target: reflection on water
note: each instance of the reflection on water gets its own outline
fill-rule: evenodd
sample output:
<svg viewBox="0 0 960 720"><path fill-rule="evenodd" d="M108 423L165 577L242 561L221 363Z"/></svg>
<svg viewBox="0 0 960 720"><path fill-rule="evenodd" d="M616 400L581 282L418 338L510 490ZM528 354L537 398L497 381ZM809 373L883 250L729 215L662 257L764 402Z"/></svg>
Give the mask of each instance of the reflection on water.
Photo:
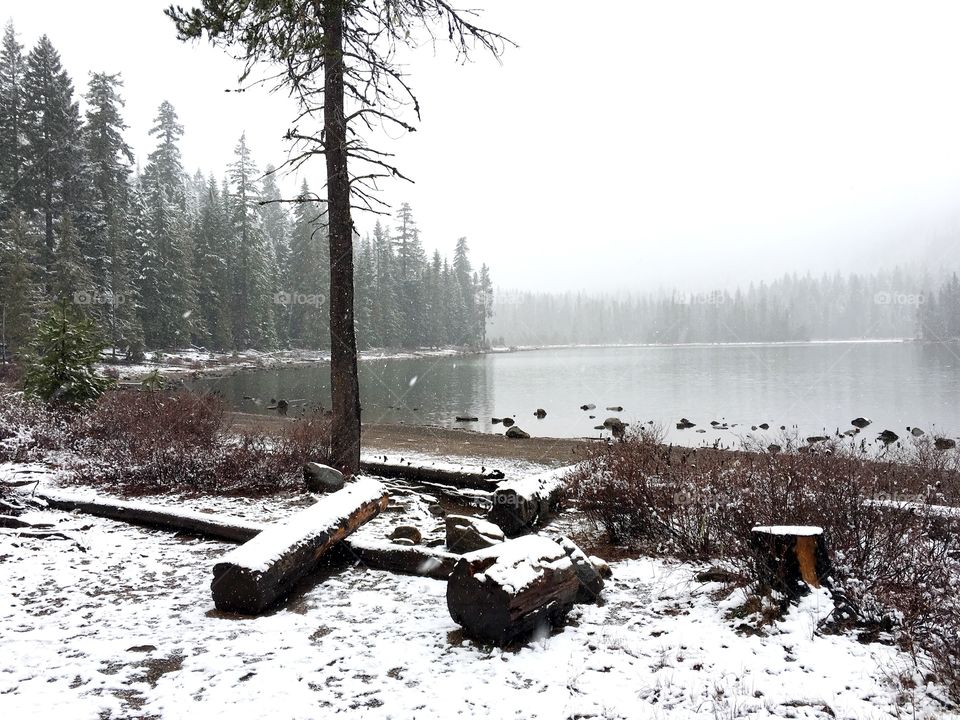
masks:
<svg viewBox="0 0 960 720"><path fill-rule="evenodd" d="M360 368L364 422L434 424L454 427L456 415L476 415L481 421L466 426L480 431L503 432L490 418L513 416L524 430L538 436L598 436L593 427L614 414L631 424L653 420L669 428L669 440L690 444L733 439L765 421L776 432L782 424L806 434L827 434L848 428L850 419L862 415L875 420L865 436L887 427L902 435L908 425L952 434L960 430L960 346L911 343L833 343L825 344L695 346L558 349L464 357L363 361ZM329 367L315 366L246 372L226 378L205 378L196 384L221 391L232 407L250 412L264 412L271 397L329 406ZM712 431L710 420L738 424L729 432ZM674 425L683 416L697 424L693 430L677 431ZM546 419L536 419L532 413L540 406L547 411ZM583 404L596 404L596 410L580 411ZM606 411L607 406L623 406L623 412Z"/></svg>

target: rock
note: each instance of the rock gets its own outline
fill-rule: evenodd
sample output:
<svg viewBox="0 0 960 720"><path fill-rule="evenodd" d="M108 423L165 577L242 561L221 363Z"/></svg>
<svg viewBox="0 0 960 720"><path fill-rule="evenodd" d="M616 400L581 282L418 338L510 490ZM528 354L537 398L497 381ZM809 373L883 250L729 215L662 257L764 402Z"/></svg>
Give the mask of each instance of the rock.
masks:
<svg viewBox="0 0 960 720"><path fill-rule="evenodd" d="M517 426L509 427L505 434L507 438L516 439L529 439L530 435L518 427Z"/></svg>
<svg viewBox="0 0 960 720"><path fill-rule="evenodd" d="M572 562L580 584L575 601L579 603L590 602L596 602L604 585L604 580L592 561L572 540L564 536L560 536L553 538L563 549Z"/></svg>
<svg viewBox="0 0 960 720"><path fill-rule="evenodd" d="M606 429L605 426L601 425L594 426L594 429L597 430L602 431Z"/></svg>
<svg viewBox="0 0 960 720"><path fill-rule="evenodd" d="M586 411L592 410L596 408L595 404L590 403L579 406L581 410Z"/></svg>
<svg viewBox="0 0 960 720"><path fill-rule="evenodd" d="M490 547L504 541L505 537L503 531L493 523L476 517L460 515L448 515L445 520L446 538L446 547L452 552L461 554Z"/></svg>
<svg viewBox="0 0 960 720"><path fill-rule="evenodd" d="M502 423L505 427L509 428L515 424L515 421L511 418L507 417L502 419Z"/></svg>
<svg viewBox="0 0 960 720"><path fill-rule="evenodd" d="M773 443L767 446L767 451L772 454L778 453L782 451L782 447L777 444Z"/></svg>
<svg viewBox="0 0 960 720"><path fill-rule="evenodd" d="M888 429L886 429L878 435L878 439L886 445L890 444L897 441L899 437L896 433Z"/></svg>
<svg viewBox="0 0 960 720"><path fill-rule="evenodd" d="M914 437L919 437L924 435L925 434L923 430L919 428L915 427L911 428L907 428L911 433Z"/></svg>
<svg viewBox="0 0 960 720"><path fill-rule="evenodd" d="M770 427L768 423L761 423L759 426L760 429L765 430L769 430L769 426Z"/></svg>
<svg viewBox="0 0 960 720"><path fill-rule="evenodd" d="M944 451L956 448L956 440L949 438L939 437L934 439L934 445L937 450Z"/></svg>
<svg viewBox="0 0 960 720"><path fill-rule="evenodd" d="M861 417L857 417L851 421L851 425L852 425L860 429L863 429L870 425L873 422L871 420Z"/></svg>
<svg viewBox="0 0 960 720"><path fill-rule="evenodd" d="M456 416L456 422L477 422L479 418L472 416Z"/></svg>
<svg viewBox="0 0 960 720"><path fill-rule="evenodd" d="M547 414L545 410L541 408L539 408L535 411L534 415L539 419L542 419L546 417Z"/></svg>
<svg viewBox="0 0 960 720"><path fill-rule="evenodd" d="M318 493L334 492L344 488L344 478L342 473L331 467L313 462L307 462L303 468L303 472L305 483L309 492Z"/></svg>
<svg viewBox="0 0 960 720"><path fill-rule="evenodd" d="M589 414L588 419L594 419L597 417L594 415L590 415Z"/></svg>
<svg viewBox="0 0 960 720"><path fill-rule="evenodd" d="M695 423L693 423L686 418L682 418L676 425L677 430L683 430L695 427Z"/></svg>
<svg viewBox="0 0 960 720"><path fill-rule="evenodd" d="M626 423L622 422L619 418L614 417L610 417L603 421L603 426L610 431L614 438L622 439L625 434Z"/></svg>
<svg viewBox="0 0 960 720"><path fill-rule="evenodd" d="M502 422L502 418L498 418L495 417L490 419L493 424L498 424Z"/></svg>
<svg viewBox="0 0 960 720"><path fill-rule="evenodd" d="M843 432L842 435L849 437L852 437L860 433L860 428L852 428Z"/></svg>
<svg viewBox="0 0 960 720"><path fill-rule="evenodd" d="M814 444L826 441L830 438L826 437L828 436L817 435L813 436L806 437L806 442L811 445Z"/></svg>
<svg viewBox="0 0 960 720"><path fill-rule="evenodd" d="M395 527L388 537L392 540L406 539L412 541L411 544L419 544L422 540L422 533L415 527L407 525L402 525Z"/></svg>
<svg viewBox="0 0 960 720"><path fill-rule="evenodd" d="M716 427L716 426L720 425L719 421L713 420L710 423L710 425Z"/></svg>
<svg viewBox="0 0 960 720"><path fill-rule="evenodd" d="M607 411L619 412L623 412L623 407L621 406L611 406L606 408Z"/></svg>
<svg viewBox="0 0 960 720"><path fill-rule="evenodd" d="M428 507L428 511L432 516L442 517L446 515L446 511L438 504L433 504Z"/></svg>
<svg viewBox="0 0 960 720"><path fill-rule="evenodd" d="M612 577L612 570L606 561L596 556L590 556L590 560L596 569L600 576L606 579Z"/></svg>
<svg viewBox="0 0 960 720"><path fill-rule="evenodd" d="M694 432L701 433L706 433L706 430L701 428L699 429L698 429Z"/></svg>

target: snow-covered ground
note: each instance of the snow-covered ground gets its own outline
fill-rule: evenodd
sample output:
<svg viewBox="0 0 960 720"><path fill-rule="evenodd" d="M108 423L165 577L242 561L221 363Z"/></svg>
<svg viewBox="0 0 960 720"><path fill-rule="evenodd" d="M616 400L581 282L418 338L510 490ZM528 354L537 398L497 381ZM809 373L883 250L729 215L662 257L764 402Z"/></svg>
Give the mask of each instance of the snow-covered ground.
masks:
<svg viewBox="0 0 960 720"><path fill-rule="evenodd" d="M137 364L115 364L105 363L100 366L100 371L116 370L121 380L138 380L155 371L166 377L178 377L201 374L229 374L243 370L274 368L282 366L309 365L329 362L330 353L326 351L298 350L261 351L253 350L234 352L211 352L190 349L167 352L147 352L144 362ZM374 350L361 352L360 360L377 360L422 357L449 357L463 355L466 351L461 348L449 347L411 351L394 351Z"/></svg>
<svg viewBox="0 0 960 720"><path fill-rule="evenodd" d="M25 516L32 521L51 523L71 540L21 537L14 531L0 532L0 718L223 718L254 717L319 718L342 712L362 718L739 718L842 718L951 717L936 686L925 686L911 659L893 647L816 634L817 622L833 608L826 592L813 594L765 635L742 634L727 613L744 601L740 592L725 596L720 585L696 582L696 566L647 558L611 563L614 575L603 592L603 605L576 606L564 628L519 650L501 651L466 641L446 610L444 582L353 567L313 581L279 609L257 619L240 619L215 612L209 590L212 563L233 546L81 515L41 510ZM442 521L426 511L432 497L404 491L402 483L390 483L393 507L360 530L359 535L381 539L398 521L421 527L427 539L441 536ZM199 510L218 511L261 521L276 520L311 502L307 495L288 495L265 500L205 498L177 501ZM0 473L9 479L18 468L6 465ZM173 502L167 496L146 502Z"/></svg>

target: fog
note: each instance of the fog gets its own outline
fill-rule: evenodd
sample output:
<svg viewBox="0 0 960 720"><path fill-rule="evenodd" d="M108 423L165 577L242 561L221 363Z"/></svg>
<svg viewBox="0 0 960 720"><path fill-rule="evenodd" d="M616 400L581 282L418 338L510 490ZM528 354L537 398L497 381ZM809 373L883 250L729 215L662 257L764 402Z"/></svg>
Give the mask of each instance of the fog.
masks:
<svg viewBox="0 0 960 720"><path fill-rule="evenodd" d="M498 61L478 54L473 63L458 65L444 48L425 45L408 56L408 69L423 109L418 133L387 142L414 185L397 181L385 186L385 201L412 203L426 246L449 250L458 236L468 236L475 257L490 264L496 285L537 290L646 290L671 286L694 290L773 278L786 272L867 271L902 263L955 267L960 231L960 7L952 3L905 3L625 2L590 6L571 2L482 0L483 22L518 42ZM259 165L282 163L287 153L281 138L294 109L289 99L256 88L234 94L240 64L216 48L178 43L158 0L103 0L92 4L37 0L3 6L0 16L13 18L22 42L29 47L43 31L49 35L81 92L89 69L123 73L130 138L142 163L153 144L147 134L156 107L165 98L174 104L186 129L183 148L186 167L219 172L228 162L237 138L245 131ZM316 188L323 182L320 162L304 172ZM366 233L375 219L361 214L356 223ZM283 185L292 191L301 179L287 176Z"/></svg>

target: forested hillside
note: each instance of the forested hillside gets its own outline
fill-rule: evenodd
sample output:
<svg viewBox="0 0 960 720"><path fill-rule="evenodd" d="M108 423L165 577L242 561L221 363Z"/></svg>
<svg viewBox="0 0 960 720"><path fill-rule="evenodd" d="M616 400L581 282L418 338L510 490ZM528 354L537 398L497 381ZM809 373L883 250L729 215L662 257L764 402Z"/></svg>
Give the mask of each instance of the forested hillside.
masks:
<svg viewBox="0 0 960 720"><path fill-rule="evenodd" d="M960 339L960 282L956 275L933 278L926 274L897 269L872 275L836 275L819 277L787 275L771 283L752 284L747 290L629 295L549 294L498 291L490 333L497 343L518 344L687 343L812 341L816 340L914 338L935 341Z"/></svg>
<svg viewBox="0 0 960 720"><path fill-rule="evenodd" d="M27 53L10 22L4 30L0 66L0 304L3 338L10 353L24 349L39 318L58 300L66 300L93 318L117 357L137 358L147 349L198 346L217 350L289 347L328 348L328 255L324 203L304 182L294 203L280 203L281 191L271 166L259 167L243 135L236 142L233 161L223 174L186 173L179 145L184 130L171 103L161 101L150 134L155 143L142 169L134 167L134 152L125 139L123 83L119 74L92 73L81 97L55 48L45 35ZM452 262L438 254L426 255L410 206L402 205L394 220L377 225L371 237L356 238L356 313L361 347L482 346L491 309L491 286L488 268L472 269L465 238L457 241Z"/></svg>

